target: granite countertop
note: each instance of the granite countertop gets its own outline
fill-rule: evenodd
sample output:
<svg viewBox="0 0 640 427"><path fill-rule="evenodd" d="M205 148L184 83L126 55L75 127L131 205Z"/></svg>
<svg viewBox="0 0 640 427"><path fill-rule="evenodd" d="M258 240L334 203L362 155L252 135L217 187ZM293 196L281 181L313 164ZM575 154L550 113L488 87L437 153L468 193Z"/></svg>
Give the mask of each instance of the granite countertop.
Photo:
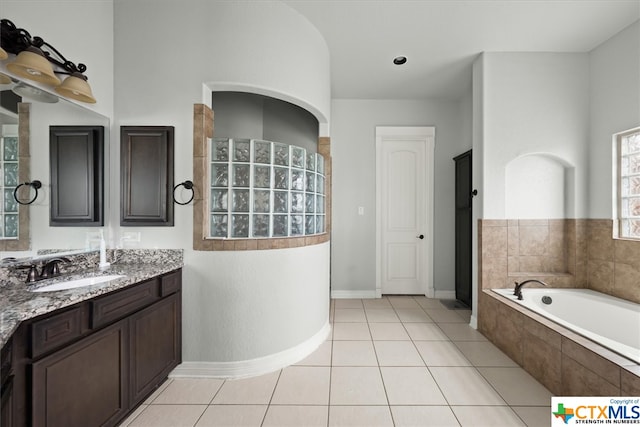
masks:
<svg viewBox="0 0 640 427"><path fill-rule="evenodd" d="M29 284L12 280L3 280L0 284L0 347L3 346L21 322L74 304L83 301L135 284L153 277L167 273L183 267L182 250L159 250L161 251L132 252L130 256L121 256L119 261L104 270L98 269L94 263L81 270ZM125 277L94 285L60 291L42 292L31 292L30 290L58 282L104 275L121 275ZM21 271L22 276L26 277L26 271Z"/></svg>

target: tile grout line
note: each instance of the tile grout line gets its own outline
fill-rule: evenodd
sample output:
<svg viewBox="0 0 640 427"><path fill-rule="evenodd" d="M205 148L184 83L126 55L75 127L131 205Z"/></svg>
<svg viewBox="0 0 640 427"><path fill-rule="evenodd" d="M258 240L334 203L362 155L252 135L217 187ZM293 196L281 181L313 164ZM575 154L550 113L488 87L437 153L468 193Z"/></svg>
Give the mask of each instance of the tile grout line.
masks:
<svg viewBox="0 0 640 427"><path fill-rule="evenodd" d="M270 397L268 402L267 403L267 407L261 421L260 426L263 426L270 408L271 408L273 398L282 374L284 369L280 369L278 374L278 378L277 378Z"/></svg>
<svg viewBox="0 0 640 427"><path fill-rule="evenodd" d="M332 326L331 345L331 349L329 357L329 385L327 407L327 422L326 426L329 427L331 412L331 394L332 384L333 362L334 339L335 337L335 327ZM335 303L333 307L334 312L333 323L335 326L335 308L336 310Z"/></svg>
<svg viewBox="0 0 640 427"><path fill-rule="evenodd" d="M450 403L447 397L443 391L440 385L436 380L431 370L426 361L418 350L414 339L410 336L413 345L416 350L425 364L427 371L431 377L446 403L449 410L453 415L459 425L462 425L460 421L451 407ZM451 342L448 335L445 334L439 326L434 319L434 323L438 329L442 331L443 333L447 338L446 342ZM424 309L424 307L420 306L427 316L429 315Z"/></svg>

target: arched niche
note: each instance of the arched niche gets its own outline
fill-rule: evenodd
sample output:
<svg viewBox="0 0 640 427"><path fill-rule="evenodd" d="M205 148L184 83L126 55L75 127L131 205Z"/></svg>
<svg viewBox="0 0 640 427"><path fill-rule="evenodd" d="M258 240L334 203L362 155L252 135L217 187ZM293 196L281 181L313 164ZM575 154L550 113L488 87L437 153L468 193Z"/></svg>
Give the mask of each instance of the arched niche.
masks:
<svg viewBox="0 0 640 427"><path fill-rule="evenodd" d="M537 153L521 156L514 159L507 164L505 174L505 208L506 218L515 219L549 219L572 218L575 213L575 168L567 162L553 155L545 153Z"/></svg>

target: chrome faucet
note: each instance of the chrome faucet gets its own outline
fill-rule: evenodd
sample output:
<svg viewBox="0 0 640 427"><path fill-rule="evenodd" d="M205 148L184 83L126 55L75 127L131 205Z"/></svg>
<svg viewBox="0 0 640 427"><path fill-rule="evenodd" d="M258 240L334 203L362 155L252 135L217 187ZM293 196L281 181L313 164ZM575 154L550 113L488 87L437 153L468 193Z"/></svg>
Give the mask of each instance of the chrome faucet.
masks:
<svg viewBox="0 0 640 427"><path fill-rule="evenodd" d="M538 283L544 286L548 286L546 283L540 280L536 279L530 279L522 282L521 283L515 282L514 295L518 298L516 299L521 300L523 299L522 292L522 288L525 284L533 282L534 283Z"/></svg>

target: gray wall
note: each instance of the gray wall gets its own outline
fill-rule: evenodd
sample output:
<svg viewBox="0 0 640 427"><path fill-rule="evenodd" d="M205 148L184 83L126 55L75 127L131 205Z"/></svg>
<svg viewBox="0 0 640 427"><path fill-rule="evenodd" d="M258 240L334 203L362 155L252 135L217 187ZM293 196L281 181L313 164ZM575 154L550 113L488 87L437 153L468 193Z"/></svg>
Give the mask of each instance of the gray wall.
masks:
<svg viewBox="0 0 640 427"><path fill-rule="evenodd" d="M319 127L317 119L307 111L293 104L273 98L255 94L239 92L212 92L212 108L214 112L214 136L223 137L257 139L280 142L301 147L313 152L317 152L317 147Z"/></svg>
<svg viewBox="0 0 640 427"><path fill-rule="evenodd" d="M631 25L595 49L590 56L590 112L589 207L589 218L613 218L612 189L613 184L612 155L612 134L640 126L640 20Z"/></svg>
<svg viewBox="0 0 640 427"><path fill-rule="evenodd" d="M470 95L461 101L397 100L359 100L339 99L332 101L332 119L331 146L333 162L333 172L332 287L332 291L370 292L375 293L376 192L375 179L375 126L435 126L435 193L434 223L435 249L433 278L436 291L454 291L454 285L454 166L453 157L471 148ZM359 206L364 207L364 216L357 215Z"/></svg>

